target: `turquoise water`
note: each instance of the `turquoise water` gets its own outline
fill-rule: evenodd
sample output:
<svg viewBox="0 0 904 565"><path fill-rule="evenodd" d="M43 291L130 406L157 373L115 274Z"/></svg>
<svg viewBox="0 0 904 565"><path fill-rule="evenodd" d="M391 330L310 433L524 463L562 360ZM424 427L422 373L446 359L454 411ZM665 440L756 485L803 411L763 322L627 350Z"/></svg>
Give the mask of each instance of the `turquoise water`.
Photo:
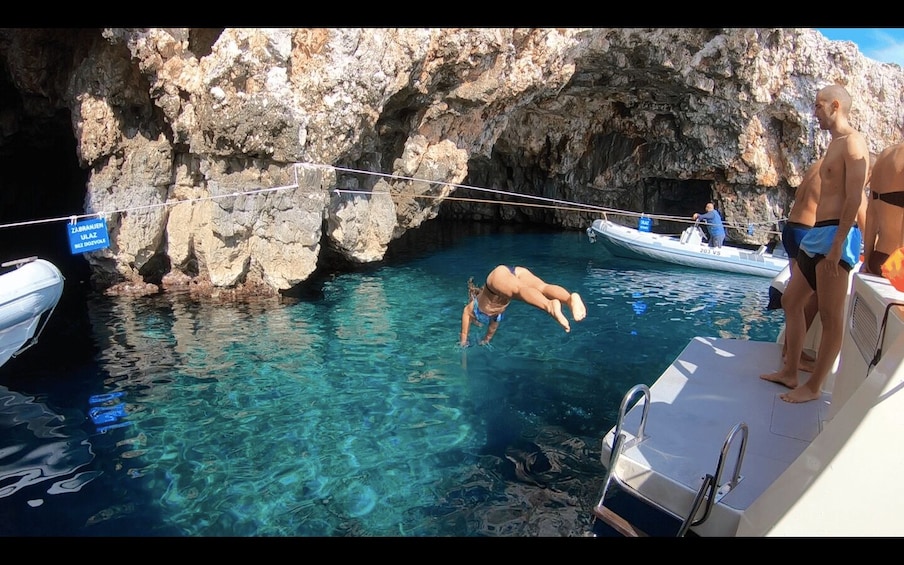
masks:
<svg viewBox="0 0 904 565"><path fill-rule="evenodd" d="M636 383L651 384L694 335L775 340L782 319L779 311L766 311L769 279L703 271L615 258L580 232L503 232L466 234L455 230L426 238L380 266L330 276L315 295L296 300L270 299L235 305L198 304L180 295L137 299L91 296L86 304L94 353L87 364L45 362L30 375L26 359L12 359L0 376L0 534L90 536L581 536L586 532L602 479L598 442L613 424L623 395ZM512 303L491 345L460 348L457 341L469 275L480 282L497 263L521 264L583 296L589 314L567 334L549 316L523 303Z"/></svg>

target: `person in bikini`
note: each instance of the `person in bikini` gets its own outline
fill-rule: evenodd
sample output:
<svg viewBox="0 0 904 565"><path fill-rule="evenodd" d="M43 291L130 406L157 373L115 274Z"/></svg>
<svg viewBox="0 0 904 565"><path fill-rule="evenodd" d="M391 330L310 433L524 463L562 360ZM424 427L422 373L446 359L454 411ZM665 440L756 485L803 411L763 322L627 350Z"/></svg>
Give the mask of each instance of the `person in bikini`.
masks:
<svg viewBox="0 0 904 565"><path fill-rule="evenodd" d="M473 283L473 276L468 282L470 299L463 309L459 344L463 347L467 346L470 326L473 321L478 326L487 325L486 336L479 342L482 346L488 344L495 334L504 312L513 299L519 299L549 314L564 328L565 332L570 332L570 324L562 309L562 303L568 306L575 321L582 321L586 315L586 308L579 294L570 292L561 286L547 283L522 266L499 265L488 274L484 287L476 287Z"/></svg>
<svg viewBox="0 0 904 565"><path fill-rule="evenodd" d="M888 147L882 151L874 164L870 178L870 198L867 210L867 219L864 231L864 261L860 272L883 276L881 266L896 249L904 246L904 143L899 143Z"/></svg>
<svg viewBox="0 0 904 565"><path fill-rule="evenodd" d="M832 138L819 168L820 193L816 209L814 226L801 239L798 257L782 299L786 320L786 337L787 351L779 371L759 377L793 389L779 396L784 400L795 404L820 398L822 386L841 349L844 326L844 308L850 271L859 260L862 236L855 222L864 200L864 189L868 180L870 155L865 138L850 125L851 95L841 85L831 85L821 89L816 96L814 112L821 129L829 131ZM801 384L798 379L801 354L806 333L805 309L814 291L817 295L822 334L812 373L809 379Z"/></svg>

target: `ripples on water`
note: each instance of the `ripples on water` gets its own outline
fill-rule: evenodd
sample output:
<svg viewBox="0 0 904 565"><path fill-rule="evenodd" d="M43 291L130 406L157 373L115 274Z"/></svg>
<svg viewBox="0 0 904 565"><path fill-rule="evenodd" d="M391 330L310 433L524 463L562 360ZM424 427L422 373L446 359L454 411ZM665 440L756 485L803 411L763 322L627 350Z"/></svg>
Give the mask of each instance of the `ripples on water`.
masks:
<svg viewBox="0 0 904 565"><path fill-rule="evenodd" d="M775 340L781 313L765 311L769 279L709 272L613 258L579 232L561 233L502 233L464 237L363 272L339 274L324 283L320 299L297 301L264 300L242 305L202 305L178 296L132 299L92 297L87 307L97 354L87 368L60 367L33 375L15 373L14 386L3 380L24 359L11 359L0 376L0 477L0 533L7 535L154 536L414 536L583 535L600 487L599 440L613 424L624 392L637 383L651 384L695 335ZM583 294L589 315L566 335L554 321L523 303L512 304L491 346L461 349L456 344L469 276L480 282L497 262L525 264L543 278Z"/></svg>

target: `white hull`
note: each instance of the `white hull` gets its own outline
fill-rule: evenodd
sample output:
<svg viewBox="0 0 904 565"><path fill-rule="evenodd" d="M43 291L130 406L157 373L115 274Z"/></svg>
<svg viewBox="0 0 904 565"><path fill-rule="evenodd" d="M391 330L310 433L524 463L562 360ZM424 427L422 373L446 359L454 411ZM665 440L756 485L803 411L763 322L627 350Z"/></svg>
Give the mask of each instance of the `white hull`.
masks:
<svg viewBox="0 0 904 565"><path fill-rule="evenodd" d="M33 344L50 314L57 304L62 294L64 277L54 265L46 260L30 258L24 260L5 263L4 267L15 265L17 267L0 275L0 366L4 365L11 357Z"/></svg>
<svg viewBox="0 0 904 565"><path fill-rule="evenodd" d="M604 219L596 219L587 231L591 241L599 240L613 255L676 264L690 267L731 272L772 278L779 274L788 264L787 256L776 256L766 252L763 247L759 252L726 245L720 248L712 248L703 243L696 226L687 228L681 238L649 232L644 232L614 223Z"/></svg>
<svg viewBox="0 0 904 565"><path fill-rule="evenodd" d="M793 405L778 398L786 387L760 379L759 375L777 370L782 360L780 343L696 337L649 389L649 397L636 396L618 425L603 437L601 458L618 490L657 506L675 519L687 518L706 475L716 477L714 489L690 522L689 531L701 536L904 536L904 514L900 509L904 486L899 477L904 466L904 346L904 305L904 293L898 292L884 278L852 273L852 289L847 301L847 321L842 350L818 400ZM599 519L606 516L604 496L594 512ZM616 434L624 438L623 447L612 457ZM882 354L874 365L877 350Z"/></svg>

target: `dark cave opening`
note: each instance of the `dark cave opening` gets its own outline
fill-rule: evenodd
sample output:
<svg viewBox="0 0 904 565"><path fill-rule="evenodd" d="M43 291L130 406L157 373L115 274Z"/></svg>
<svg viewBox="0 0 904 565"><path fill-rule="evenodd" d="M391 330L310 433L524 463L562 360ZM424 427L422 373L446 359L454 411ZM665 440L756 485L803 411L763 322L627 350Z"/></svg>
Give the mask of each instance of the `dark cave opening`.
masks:
<svg viewBox="0 0 904 565"><path fill-rule="evenodd" d="M87 262L80 254L72 254L69 247L66 217L83 213L85 189L89 176L87 171L80 168L76 153L74 137L71 132L67 112L60 111L62 115L44 122L37 138L18 133L5 139L0 154L0 162L3 172L0 179L0 260L7 261L35 255L49 260L58 266L69 281L87 280L89 273Z"/></svg>
<svg viewBox="0 0 904 565"><path fill-rule="evenodd" d="M77 365L90 360L95 352L85 299L90 291L90 268L83 255L70 252L67 217L83 213L88 172L79 166L68 111L60 111L50 119L44 119L21 126L14 134L5 136L0 143L0 222L0 262L35 256L48 260L57 266L65 278L63 295L39 338L42 346L27 349L18 356L16 362L6 364L0 370L14 378L16 373L27 366L59 371L60 359Z"/></svg>

